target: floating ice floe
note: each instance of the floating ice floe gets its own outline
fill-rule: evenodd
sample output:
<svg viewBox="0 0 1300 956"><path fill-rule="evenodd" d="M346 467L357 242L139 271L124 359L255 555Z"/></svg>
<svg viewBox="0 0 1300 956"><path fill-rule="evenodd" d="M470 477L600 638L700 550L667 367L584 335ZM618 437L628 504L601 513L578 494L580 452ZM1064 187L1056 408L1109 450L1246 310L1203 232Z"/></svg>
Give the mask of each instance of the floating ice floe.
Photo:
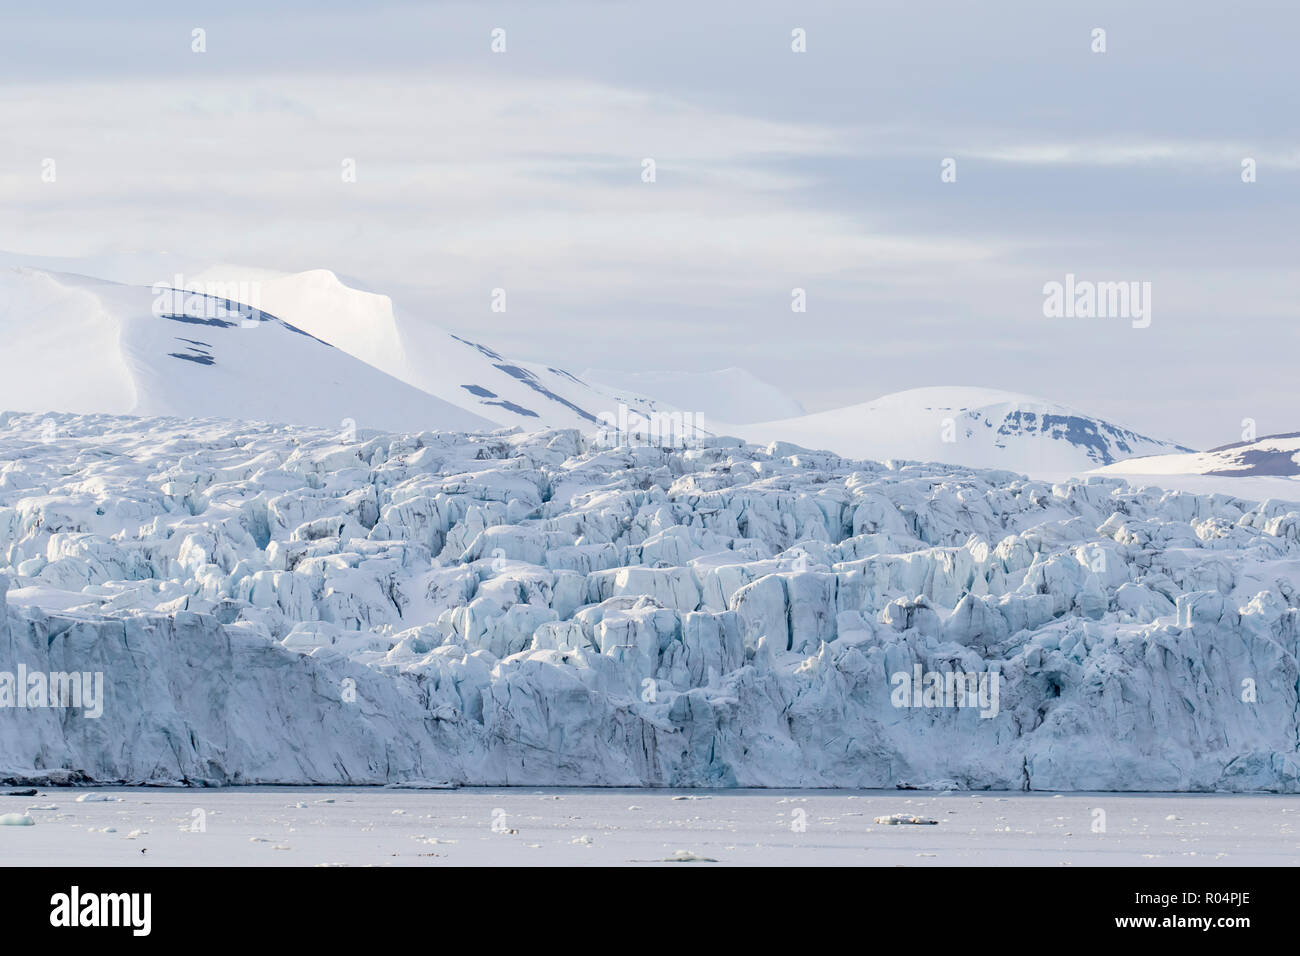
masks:
<svg viewBox="0 0 1300 956"><path fill-rule="evenodd" d="M680 849L675 851L672 855L663 859L658 862L718 862L715 858L702 855L688 850Z"/></svg>
<svg viewBox="0 0 1300 956"><path fill-rule="evenodd" d="M939 821L907 813L897 813L890 815L878 816L873 819L876 824L887 825L937 825Z"/></svg>

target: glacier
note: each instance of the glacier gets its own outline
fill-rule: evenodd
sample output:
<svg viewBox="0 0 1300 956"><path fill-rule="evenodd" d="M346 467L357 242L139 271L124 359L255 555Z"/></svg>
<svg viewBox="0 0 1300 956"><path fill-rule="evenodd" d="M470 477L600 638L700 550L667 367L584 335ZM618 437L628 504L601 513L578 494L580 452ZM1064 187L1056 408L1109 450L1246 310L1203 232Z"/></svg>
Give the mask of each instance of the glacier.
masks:
<svg viewBox="0 0 1300 956"><path fill-rule="evenodd" d="M0 671L103 673L106 699L99 719L62 707L0 706L0 780L17 784L397 784L434 780L467 785L699 787L822 787L1149 791L1300 791L1300 504L1141 488L1102 475L1047 483L1007 471L920 462L855 460L790 444L710 436L687 448L604 447L579 430L390 433L206 419L0 414ZM893 677L922 672L999 675L997 714L967 708L895 706Z"/></svg>

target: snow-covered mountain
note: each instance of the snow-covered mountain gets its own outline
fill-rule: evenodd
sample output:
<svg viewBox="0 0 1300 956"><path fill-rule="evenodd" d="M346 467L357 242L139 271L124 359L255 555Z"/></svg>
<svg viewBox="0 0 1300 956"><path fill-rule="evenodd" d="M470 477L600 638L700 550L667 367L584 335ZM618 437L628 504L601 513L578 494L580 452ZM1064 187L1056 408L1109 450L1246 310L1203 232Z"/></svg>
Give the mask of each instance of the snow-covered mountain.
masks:
<svg viewBox="0 0 1300 956"><path fill-rule="evenodd" d="M0 408L176 415L212 414L310 424L343 417L379 428L518 426L525 431L568 426L590 435L605 423L654 414L691 413L702 435L736 434L761 444L779 440L860 459L933 461L1038 474L1080 473L1130 458L1191 451L1040 398L983 388L944 387L909 390L844 408L804 416L799 404L741 368L710 373L589 371L578 376L556 365L517 360L490 339L451 334L426 316L404 314L390 298L326 270L291 273L189 260L164 254L129 254L85 260L54 260L0 253L0 266L31 266L26 272L9 269L0 306L11 345L3 362L14 371L0 389ZM170 336L153 334L176 324L128 321L149 314L145 308L168 286L209 290L201 299L230 300L281 321L269 324L306 333L301 343L265 335L254 350L242 336ZM28 319L48 309L49 334ZM180 374L181 362L204 367L205 376ZM218 384L224 410L202 397ZM219 345L228 352L222 357L197 351ZM331 359L318 358L325 342L335 347Z"/></svg>
<svg viewBox="0 0 1300 956"><path fill-rule="evenodd" d="M137 253L81 259L52 259L0 252L0 266L14 265L101 278L136 286L195 288L260 309L405 383L474 415L500 426L518 426L526 430L551 427L576 427L590 432L619 414L620 404L639 414L672 410L670 404L639 395L634 389L592 385L560 367L515 359L474 337L453 335L427 317L401 314L389 296L367 290L324 269L289 274L253 267L214 263L161 253Z"/></svg>
<svg viewBox="0 0 1300 956"><path fill-rule="evenodd" d="M486 418L406 384L272 314L223 298L113 283L104 280L24 268L0 268L0 408L41 412L55 411L222 418L337 426L342 429L489 430L499 427Z"/></svg>
<svg viewBox="0 0 1300 956"><path fill-rule="evenodd" d="M606 387L625 390L652 397L677 408L698 413L710 421L743 424L793 418L805 414L803 407L779 389L744 369L733 367L710 372L660 371L623 372L605 369L588 369L581 374L584 380Z"/></svg>
<svg viewBox="0 0 1300 956"><path fill-rule="evenodd" d="M1300 476L1300 432L1261 437L1252 441L1238 442L1199 452L1133 458L1098 470L1099 474L1116 473L1153 476L1196 475L1243 478Z"/></svg>
<svg viewBox="0 0 1300 956"><path fill-rule="evenodd" d="M620 402L639 411L652 411L658 404L628 391L595 387L562 368L514 359L475 339L452 334L432 322L399 315L390 296L357 289L325 269L256 280L262 307L407 383L504 426L518 426L526 430L551 427L574 427L590 431L599 427L602 414L616 416ZM229 268L212 268L200 274L199 281L250 281Z"/></svg>
<svg viewBox="0 0 1300 956"><path fill-rule="evenodd" d="M1068 407L1025 395L992 389L967 387L926 387L894 393L866 403L785 420L744 426L737 431L754 441L784 440L811 448L832 449L843 455L865 459L931 461L1036 473L1081 472L1134 456L1191 451L1172 442L1151 438Z"/></svg>

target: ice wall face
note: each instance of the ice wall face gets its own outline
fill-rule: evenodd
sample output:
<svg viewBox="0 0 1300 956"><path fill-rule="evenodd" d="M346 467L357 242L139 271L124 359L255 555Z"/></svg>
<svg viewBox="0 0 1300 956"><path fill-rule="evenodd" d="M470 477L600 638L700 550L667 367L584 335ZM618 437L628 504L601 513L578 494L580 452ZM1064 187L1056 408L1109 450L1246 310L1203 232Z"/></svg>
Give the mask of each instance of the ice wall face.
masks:
<svg viewBox="0 0 1300 956"><path fill-rule="evenodd" d="M823 786L1158 790L1299 790L1300 505L1134 490L1111 478L1051 485L1005 473L939 465L882 466L781 445L759 448L720 438L690 450L594 449L574 430L488 438L430 433L345 442L330 430L110 417L10 416L0 419L0 570L9 584L0 621L0 705L6 672L103 674L102 716L72 708L0 706L0 779L175 783L371 783L428 780L524 785ZM971 681L969 701L943 691L947 673Z"/></svg>

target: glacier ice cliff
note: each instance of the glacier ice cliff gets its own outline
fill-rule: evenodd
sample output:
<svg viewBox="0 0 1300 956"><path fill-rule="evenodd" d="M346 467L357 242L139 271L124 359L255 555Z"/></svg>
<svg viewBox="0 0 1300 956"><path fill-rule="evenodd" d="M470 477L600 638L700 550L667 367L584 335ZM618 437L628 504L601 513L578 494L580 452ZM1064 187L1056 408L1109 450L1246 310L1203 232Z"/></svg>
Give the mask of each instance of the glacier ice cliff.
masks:
<svg viewBox="0 0 1300 956"><path fill-rule="evenodd" d="M577 431L336 435L327 430L228 421L0 415L0 672L104 674L103 716L68 707L15 706L0 687L0 781L185 784L457 782L490 785L947 787L1052 790L1300 790L1297 654L1300 650L1300 504L1134 489L1110 477L1047 483L1004 472L923 463L855 461L790 445L709 438L688 449L597 447ZM894 679L921 672L998 675L997 714L971 708L895 706Z"/></svg>

